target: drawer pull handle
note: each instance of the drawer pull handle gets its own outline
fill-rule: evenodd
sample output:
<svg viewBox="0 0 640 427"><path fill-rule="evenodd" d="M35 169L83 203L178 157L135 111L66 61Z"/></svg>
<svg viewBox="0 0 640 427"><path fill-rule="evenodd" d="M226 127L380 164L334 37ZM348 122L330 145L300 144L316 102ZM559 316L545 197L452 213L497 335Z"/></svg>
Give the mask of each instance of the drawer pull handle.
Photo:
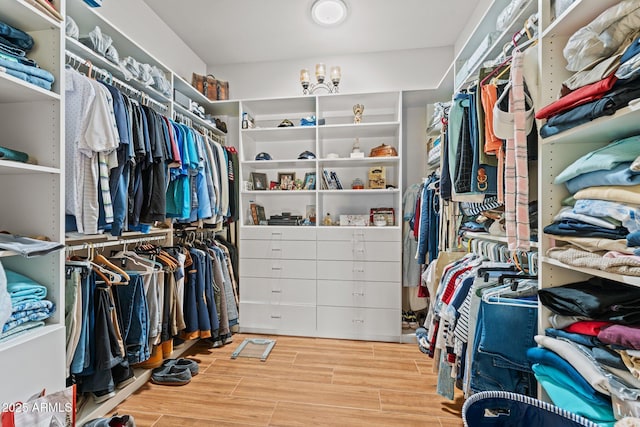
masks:
<svg viewBox="0 0 640 427"><path fill-rule="evenodd" d="M352 295L355 296L359 296L364 297L365 295L365 293L363 292L357 293L359 292L353 292Z"/></svg>
<svg viewBox="0 0 640 427"><path fill-rule="evenodd" d="M365 271L364 268L355 268L354 267L353 272L357 272L362 273Z"/></svg>
<svg viewBox="0 0 640 427"><path fill-rule="evenodd" d="M356 248L352 249L352 252L357 253L365 253L365 249L354 249Z"/></svg>
<svg viewBox="0 0 640 427"><path fill-rule="evenodd" d="M281 319L281 315L271 315L270 317L273 319Z"/></svg>
<svg viewBox="0 0 640 427"><path fill-rule="evenodd" d="M280 289L274 289L270 292L275 293L282 293L282 290Z"/></svg>
<svg viewBox="0 0 640 427"><path fill-rule="evenodd" d="M356 323L363 324L364 322L364 320L360 319L352 319L352 323Z"/></svg>
<svg viewBox="0 0 640 427"><path fill-rule="evenodd" d="M282 270L282 268L280 267L272 267L272 270L277 271Z"/></svg>
<svg viewBox="0 0 640 427"><path fill-rule="evenodd" d="M276 236L280 236L283 234L280 232L273 232L270 234L274 237Z"/></svg>
<svg viewBox="0 0 640 427"><path fill-rule="evenodd" d="M276 251L280 252L282 250L279 248L272 248L272 251L276 252Z"/></svg>

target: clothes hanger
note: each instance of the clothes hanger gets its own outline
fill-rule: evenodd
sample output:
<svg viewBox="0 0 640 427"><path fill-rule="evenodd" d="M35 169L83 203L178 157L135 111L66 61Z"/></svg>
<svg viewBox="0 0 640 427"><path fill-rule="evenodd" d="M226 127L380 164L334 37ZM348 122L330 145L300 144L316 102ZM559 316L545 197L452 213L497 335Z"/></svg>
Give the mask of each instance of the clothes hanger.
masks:
<svg viewBox="0 0 640 427"><path fill-rule="evenodd" d="M93 262L101 266L106 268L107 270L111 270L124 278L128 284L130 279L129 275L122 269L107 259L102 254L98 253L93 255L92 262Z"/></svg>
<svg viewBox="0 0 640 427"><path fill-rule="evenodd" d="M484 86L487 82L488 81L505 66L508 65L510 66L511 56L509 56L493 70L486 76L481 80L479 85L480 87Z"/></svg>
<svg viewBox="0 0 640 427"><path fill-rule="evenodd" d="M535 308L537 305L537 301L523 299L523 297L530 296L534 296L538 286L532 282L525 287L519 290L523 293L519 295L506 295L507 293L516 291L515 289L511 289L510 285L499 285L493 288L489 288L482 293L482 301L487 304L506 306L525 308ZM527 291L531 291L532 295L528 295Z"/></svg>

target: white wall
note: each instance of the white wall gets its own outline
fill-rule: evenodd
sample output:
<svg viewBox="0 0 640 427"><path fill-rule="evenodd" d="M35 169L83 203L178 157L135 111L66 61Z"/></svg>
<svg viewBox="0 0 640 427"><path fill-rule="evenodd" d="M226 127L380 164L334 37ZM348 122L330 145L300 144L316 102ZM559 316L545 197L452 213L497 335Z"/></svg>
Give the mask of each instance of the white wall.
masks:
<svg viewBox="0 0 640 427"><path fill-rule="evenodd" d="M466 25L460 33L454 45L454 51L456 55L463 48L467 41L470 35L479 23L480 19L484 15L491 4L492 4L493 0L477 0L477 3L475 9Z"/></svg>
<svg viewBox="0 0 640 427"><path fill-rule="evenodd" d="M306 58L294 60L224 65L210 65L207 72L230 82L230 99L239 99L281 97L302 95L302 89L299 82L299 73L301 68L308 68L313 79L315 64L319 62L325 63L328 73L332 65L340 65L342 74L340 93L349 93L429 89L435 87L453 59L453 53L451 47L418 49L315 58Z"/></svg>
<svg viewBox="0 0 640 427"><path fill-rule="evenodd" d="M202 59L187 45L141 0L127 0L125 8L122 1L106 1L99 11L101 14L131 39L135 41L166 66L190 82L192 73L205 74L206 65ZM144 25L141 25L141 17L144 17Z"/></svg>
<svg viewBox="0 0 640 427"><path fill-rule="evenodd" d="M403 168L404 172L403 189L413 184L421 182L422 178L426 176L427 165L426 158L427 157L426 144L427 110L426 106L422 107L407 108L403 110L403 123L404 141Z"/></svg>

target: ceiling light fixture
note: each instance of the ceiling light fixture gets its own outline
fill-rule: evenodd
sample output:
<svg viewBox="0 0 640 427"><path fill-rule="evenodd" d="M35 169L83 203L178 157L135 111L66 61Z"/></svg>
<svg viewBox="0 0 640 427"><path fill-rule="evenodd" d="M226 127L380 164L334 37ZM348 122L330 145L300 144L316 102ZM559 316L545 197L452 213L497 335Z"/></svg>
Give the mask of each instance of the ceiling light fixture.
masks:
<svg viewBox="0 0 640 427"><path fill-rule="evenodd" d="M346 19L347 13L347 6L343 0L316 0L311 7L311 14L314 21L318 24L324 26L335 26L340 24Z"/></svg>

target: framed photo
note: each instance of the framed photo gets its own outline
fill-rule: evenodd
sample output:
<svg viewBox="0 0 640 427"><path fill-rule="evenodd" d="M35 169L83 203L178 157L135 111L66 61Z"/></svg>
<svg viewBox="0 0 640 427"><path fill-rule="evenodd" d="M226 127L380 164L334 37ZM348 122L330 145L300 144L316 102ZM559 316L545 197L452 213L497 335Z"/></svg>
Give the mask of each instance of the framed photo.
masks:
<svg viewBox="0 0 640 427"><path fill-rule="evenodd" d="M295 172L279 172L278 175L278 180L280 187L281 190L290 190L294 189L295 183Z"/></svg>
<svg viewBox="0 0 640 427"><path fill-rule="evenodd" d="M305 174L303 189L308 190L315 190L316 186L316 172L309 172Z"/></svg>
<svg viewBox="0 0 640 427"><path fill-rule="evenodd" d="M267 190L268 186L267 176L265 173L261 173L251 172L250 176L253 184L253 189L256 190Z"/></svg>

